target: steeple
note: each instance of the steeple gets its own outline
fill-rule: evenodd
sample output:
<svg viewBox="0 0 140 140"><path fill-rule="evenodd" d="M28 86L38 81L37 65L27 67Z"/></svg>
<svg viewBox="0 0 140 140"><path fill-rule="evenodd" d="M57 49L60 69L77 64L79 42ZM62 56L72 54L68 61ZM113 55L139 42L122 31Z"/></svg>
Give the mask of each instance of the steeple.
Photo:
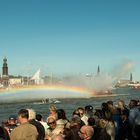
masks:
<svg viewBox="0 0 140 140"><path fill-rule="evenodd" d="M9 82L8 69L7 60L6 56L3 60L2 74L2 84L4 87L8 87L9 86Z"/></svg>
<svg viewBox="0 0 140 140"><path fill-rule="evenodd" d="M8 76L8 70L7 59L6 56L3 60L2 75L4 76Z"/></svg>
<svg viewBox="0 0 140 140"><path fill-rule="evenodd" d="M97 70L97 75L101 74L100 73L100 69L99 64Z"/></svg>
<svg viewBox="0 0 140 140"><path fill-rule="evenodd" d="M130 81L133 81L133 77L131 72L130 75Z"/></svg>

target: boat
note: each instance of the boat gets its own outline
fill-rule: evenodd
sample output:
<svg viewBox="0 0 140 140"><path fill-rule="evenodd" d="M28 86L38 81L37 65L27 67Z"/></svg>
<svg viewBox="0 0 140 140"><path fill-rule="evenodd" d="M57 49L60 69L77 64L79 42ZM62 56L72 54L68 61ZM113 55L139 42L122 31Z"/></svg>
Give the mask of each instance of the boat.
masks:
<svg viewBox="0 0 140 140"><path fill-rule="evenodd" d="M52 98L54 99L49 99L49 103L56 104L62 103L60 102L62 101Z"/></svg>
<svg viewBox="0 0 140 140"><path fill-rule="evenodd" d="M44 98L46 99L42 99L41 102L35 102L32 104L60 104L61 102L61 101L54 98Z"/></svg>

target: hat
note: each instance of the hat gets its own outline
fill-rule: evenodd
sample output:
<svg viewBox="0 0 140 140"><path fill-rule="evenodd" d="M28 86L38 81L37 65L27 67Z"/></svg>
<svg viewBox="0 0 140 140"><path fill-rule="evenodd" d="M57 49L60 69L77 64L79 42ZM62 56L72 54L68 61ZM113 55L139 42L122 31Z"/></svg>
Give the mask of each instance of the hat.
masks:
<svg viewBox="0 0 140 140"><path fill-rule="evenodd" d="M9 120L16 120L18 118L14 115L10 115L9 118Z"/></svg>
<svg viewBox="0 0 140 140"><path fill-rule="evenodd" d="M88 111L93 111L93 107L91 105L87 105L86 107L85 105L85 110Z"/></svg>

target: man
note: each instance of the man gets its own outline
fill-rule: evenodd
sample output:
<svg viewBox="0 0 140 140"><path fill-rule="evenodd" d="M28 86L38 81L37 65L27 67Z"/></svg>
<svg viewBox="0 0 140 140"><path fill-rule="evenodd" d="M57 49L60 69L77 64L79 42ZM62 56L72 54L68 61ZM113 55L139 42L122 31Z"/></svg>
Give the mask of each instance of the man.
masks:
<svg viewBox="0 0 140 140"><path fill-rule="evenodd" d="M79 132L79 135L82 140L92 140L92 137L94 133L94 131L93 127L87 125L83 125L85 126L82 126Z"/></svg>
<svg viewBox="0 0 140 140"><path fill-rule="evenodd" d="M38 134L36 127L28 123L28 116L29 118L28 110L24 109L21 109L18 113L18 117L20 125L14 129L12 131L10 135L10 140L37 140Z"/></svg>

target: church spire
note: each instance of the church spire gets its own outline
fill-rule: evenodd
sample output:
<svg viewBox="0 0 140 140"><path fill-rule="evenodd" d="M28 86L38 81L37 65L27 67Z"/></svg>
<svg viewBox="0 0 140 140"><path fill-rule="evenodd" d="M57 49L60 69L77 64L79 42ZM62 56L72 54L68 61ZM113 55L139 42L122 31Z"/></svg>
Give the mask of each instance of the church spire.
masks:
<svg viewBox="0 0 140 140"><path fill-rule="evenodd" d="M8 87L9 86L9 82L8 69L7 59L6 56L3 60L2 74L2 84L4 87Z"/></svg>
<svg viewBox="0 0 140 140"><path fill-rule="evenodd" d="M101 74L100 73L100 69L99 64L97 70L97 75Z"/></svg>
<svg viewBox="0 0 140 140"><path fill-rule="evenodd" d="M133 81L133 77L131 72L130 75L130 81Z"/></svg>
<svg viewBox="0 0 140 140"><path fill-rule="evenodd" d="M4 76L8 76L8 70L7 59L6 56L3 60L2 75Z"/></svg>

